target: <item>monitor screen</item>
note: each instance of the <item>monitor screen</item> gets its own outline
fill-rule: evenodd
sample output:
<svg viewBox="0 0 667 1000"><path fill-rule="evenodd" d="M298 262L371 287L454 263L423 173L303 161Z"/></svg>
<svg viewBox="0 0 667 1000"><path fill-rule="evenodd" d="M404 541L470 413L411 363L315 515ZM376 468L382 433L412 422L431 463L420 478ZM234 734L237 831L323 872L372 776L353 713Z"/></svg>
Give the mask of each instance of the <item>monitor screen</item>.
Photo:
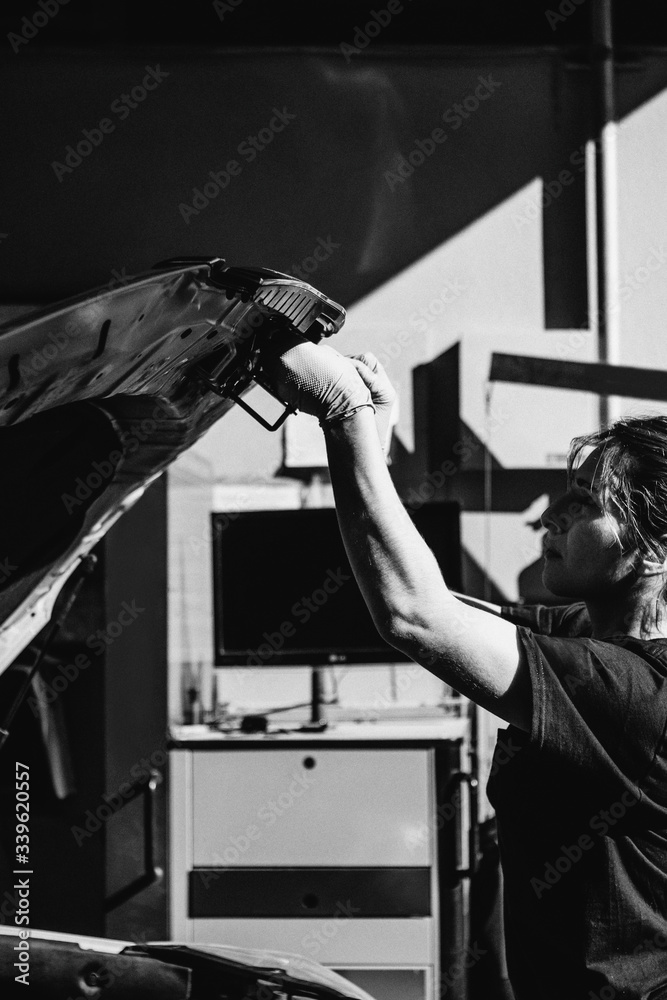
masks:
<svg viewBox="0 0 667 1000"><path fill-rule="evenodd" d="M407 661L407 657L381 639L354 578L339 531L334 508L308 508L304 509L217 513L212 514L216 666L268 666L358 664ZM441 502L424 505L409 515L435 555L449 587L461 591L459 504Z"/></svg>

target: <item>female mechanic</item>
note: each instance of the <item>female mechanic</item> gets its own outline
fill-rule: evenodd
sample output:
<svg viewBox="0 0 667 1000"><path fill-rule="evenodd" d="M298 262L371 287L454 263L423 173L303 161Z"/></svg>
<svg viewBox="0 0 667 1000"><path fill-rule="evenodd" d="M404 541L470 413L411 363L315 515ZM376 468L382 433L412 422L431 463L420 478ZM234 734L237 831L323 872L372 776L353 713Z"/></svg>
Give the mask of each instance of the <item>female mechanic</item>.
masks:
<svg viewBox="0 0 667 1000"><path fill-rule="evenodd" d="M667 624L665 599L667 544L667 416L629 419L572 443L566 492L545 510L545 585L569 603L563 607L503 609L475 603L448 590L434 557L412 523L390 479L381 439L395 395L385 374L374 357L347 358L327 347L284 333L264 360L264 377L286 402L319 418L325 436L339 524L351 565L379 632L390 643L461 693L510 724L487 791L497 817L504 885L505 931L508 969L516 1000L660 1000L667 996Z"/></svg>

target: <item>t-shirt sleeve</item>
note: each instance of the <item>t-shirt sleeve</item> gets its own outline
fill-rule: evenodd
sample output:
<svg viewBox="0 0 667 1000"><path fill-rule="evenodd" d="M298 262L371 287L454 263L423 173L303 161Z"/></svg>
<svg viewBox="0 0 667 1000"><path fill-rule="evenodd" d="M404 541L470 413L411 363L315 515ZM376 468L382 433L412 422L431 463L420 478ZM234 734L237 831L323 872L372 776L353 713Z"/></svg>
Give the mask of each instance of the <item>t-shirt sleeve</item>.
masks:
<svg viewBox="0 0 667 1000"><path fill-rule="evenodd" d="M501 616L513 624L529 628L532 632L543 635L576 636L581 635L585 636L590 635L591 627L586 606L583 602L569 605L557 606L550 606L538 604L532 605L505 605L501 607Z"/></svg>
<svg viewBox="0 0 667 1000"><path fill-rule="evenodd" d="M537 749L595 780L611 781L612 787L627 787L627 781L639 785L650 769L663 739L667 711L665 705L667 671L659 659L641 656L627 646L586 638L565 638L537 635L519 625L517 632L530 672L533 700L531 743Z"/></svg>

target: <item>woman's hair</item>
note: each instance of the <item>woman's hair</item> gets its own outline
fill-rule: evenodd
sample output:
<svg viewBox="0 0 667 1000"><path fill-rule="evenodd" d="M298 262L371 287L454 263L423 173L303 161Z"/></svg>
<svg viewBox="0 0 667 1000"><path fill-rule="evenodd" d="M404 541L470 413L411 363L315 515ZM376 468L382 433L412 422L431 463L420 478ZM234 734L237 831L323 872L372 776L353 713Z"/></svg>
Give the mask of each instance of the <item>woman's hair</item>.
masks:
<svg viewBox="0 0 667 1000"><path fill-rule="evenodd" d="M636 548L641 555L663 561L667 555L667 415L651 415L647 416L622 418L594 433L573 439L568 457L568 473L570 477L587 449L600 449L600 457L597 465L598 485L598 496L604 507L613 510L623 526L623 544L626 549Z"/></svg>

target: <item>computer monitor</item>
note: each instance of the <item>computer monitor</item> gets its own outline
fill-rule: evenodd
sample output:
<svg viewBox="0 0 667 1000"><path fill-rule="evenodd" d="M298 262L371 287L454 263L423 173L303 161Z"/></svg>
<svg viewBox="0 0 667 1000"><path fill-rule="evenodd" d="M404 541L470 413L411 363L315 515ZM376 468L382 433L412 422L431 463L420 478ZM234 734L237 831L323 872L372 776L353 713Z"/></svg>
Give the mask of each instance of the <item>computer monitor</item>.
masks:
<svg viewBox="0 0 667 1000"><path fill-rule="evenodd" d="M385 642L379 635L352 572L340 533L334 508L307 508L303 509L238 512L217 512L212 515L215 647L214 662L216 666L251 667L350 665L408 661L406 656ZM460 508L455 502L430 503L408 513L434 554L449 587L461 591Z"/></svg>

